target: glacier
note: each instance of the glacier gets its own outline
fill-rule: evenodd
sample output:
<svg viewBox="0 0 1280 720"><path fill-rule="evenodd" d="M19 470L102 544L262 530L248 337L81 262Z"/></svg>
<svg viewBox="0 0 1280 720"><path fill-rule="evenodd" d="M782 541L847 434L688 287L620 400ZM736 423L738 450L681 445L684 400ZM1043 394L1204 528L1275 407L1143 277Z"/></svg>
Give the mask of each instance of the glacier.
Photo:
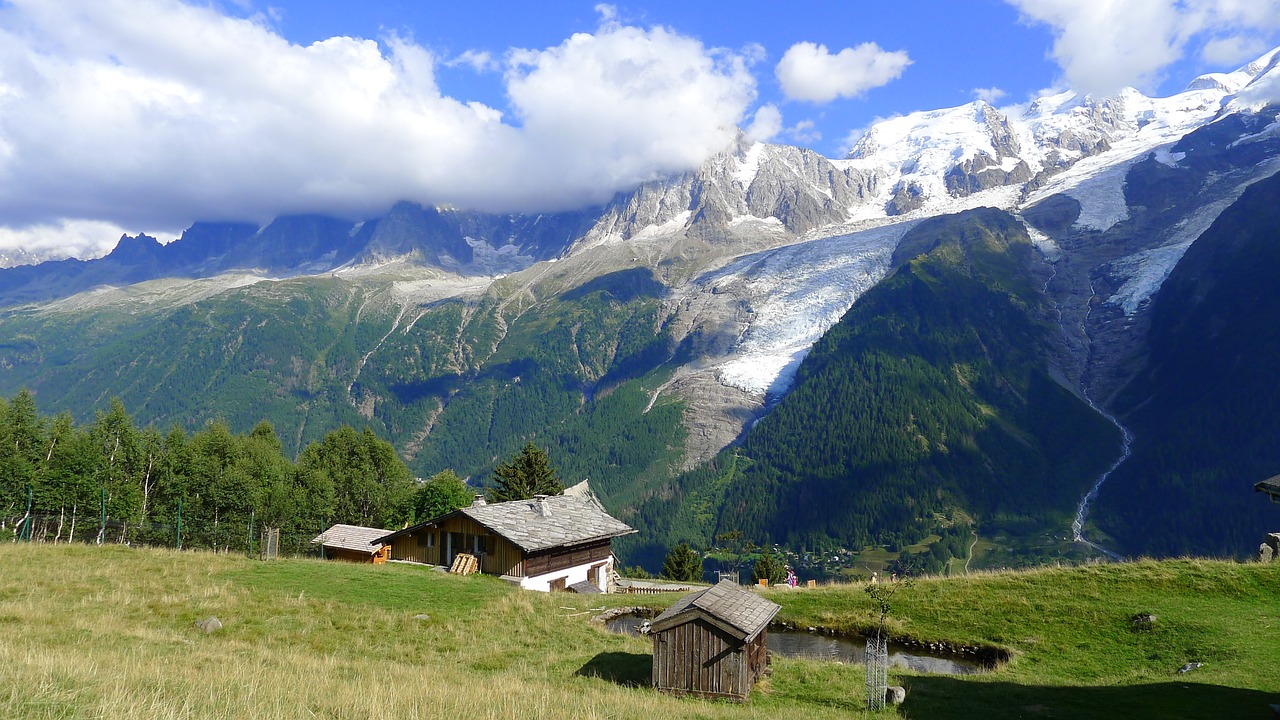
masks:
<svg viewBox="0 0 1280 720"><path fill-rule="evenodd" d="M722 383L761 396L782 394L790 386L797 369L813 344L849 310L856 300L888 274L893 252L902 236L919 221L909 220L856 233L825 238L747 256L704 278L700 284L704 291L731 293L746 305L749 317L746 330L728 356L717 361L716 374Z"/></svg>

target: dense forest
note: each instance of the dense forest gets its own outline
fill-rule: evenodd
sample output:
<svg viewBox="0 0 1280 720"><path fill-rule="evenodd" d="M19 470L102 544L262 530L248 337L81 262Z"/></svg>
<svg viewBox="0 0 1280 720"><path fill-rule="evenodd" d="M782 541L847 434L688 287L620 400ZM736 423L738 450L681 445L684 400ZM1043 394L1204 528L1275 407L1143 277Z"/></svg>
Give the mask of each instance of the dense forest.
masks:
<svg viewBox="0 0 1280 720"><path fill-rule="evenodd" d="M1280 175L1252 185L1187 252L1156 298L1146 348L1147 368L1121 392L1115 404L1136 437L1131 456L1101 490L1096 519L1125 553L1161 555L1215 553L1227 556L1250 555L1266 533L1280 528L1280 512L1251 490L1254 483L1280 472L1280 418L1275 409L1280 406L1280 338L1275 327L1280 308L1275 279L1280 253Z"/></svg>
<svg viewBox="0 0 1280 720"><path fill-rule="evenodd" d="M415 519L415 507L423 508L422 491L390 445L366 429L339 428L306 447L295 462L287 458L271 425L264 420L246 434L235 434L221 421L189 434L178 426L164 433L152 426L138 427L118 399L89 424L78 426L66 412L49 419L40 415L34 397L25 390L8 400L0 399L0 536L55 542L115 542L244 551L255 549L263 528L279 528L282 551L308 552L310 539L335 522L392 529Z"/></svg>

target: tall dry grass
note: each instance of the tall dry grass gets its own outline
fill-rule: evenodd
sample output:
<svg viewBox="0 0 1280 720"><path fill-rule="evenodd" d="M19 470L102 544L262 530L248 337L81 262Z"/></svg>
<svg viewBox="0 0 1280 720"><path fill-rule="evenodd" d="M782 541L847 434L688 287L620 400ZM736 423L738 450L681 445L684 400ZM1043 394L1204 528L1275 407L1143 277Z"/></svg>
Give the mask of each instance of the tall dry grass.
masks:
<svg viewBox="0 0 1280 720"><path fill-rule="evenodd" d="M458 578L415 567L342 565L293 559L271 563L201 553L74 546L0 545L0 718L265 718L467 718L844 717L861 706L859 669L846 667L808 671L812 663L780 663L771 693L759 692L748 706L667 697L644 687L648 642L609 634L586 623L586 600L521 592L490 578ZM843 687L818 702L806 702L795 681L820 676ZM211 615L219 617L226 627L207 636L194 627L195 620Z"/></svg>

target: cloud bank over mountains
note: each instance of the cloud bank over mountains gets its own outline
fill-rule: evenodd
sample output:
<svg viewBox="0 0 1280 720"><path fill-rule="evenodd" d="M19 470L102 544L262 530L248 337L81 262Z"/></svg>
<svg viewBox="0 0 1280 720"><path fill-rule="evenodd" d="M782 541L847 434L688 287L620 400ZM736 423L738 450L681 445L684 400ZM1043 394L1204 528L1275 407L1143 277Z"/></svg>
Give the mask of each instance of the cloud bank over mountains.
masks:
<svg viewBox="0 0 1280 720"><path fill-rule="evenodd" d="M434 78L436 58L425 48L392 36L383 47L373 41L337 36L305 47L289 43L264 24L169 0L97 0L93 3L16 0L0 20L0 223L11 226L47 225L67 218L103 220L127 227L182 227L194 219L267 219L283 213L320 211L357 217L382 211L400 199L494 211L552 210L606 201L614 193L660 175L690 168L731 141L755 96L755 81L741 57L659 27L646 30L605 21L594 34L579 34L545 50L512 50L505 64L505 83L514 115L442 95Z"/></svg>
<svg viewBox="0 0 1280 720"><path fill-rule="evenodd" d="M396 34L375 40L339 36L302 46L285 39L266 17L229 17L213 5L172 0L0 0L0 249L59 250L82 257L107 252L123 230L176 233L196 220L266 221L278 215L313 212L359 219L379 214L399 200L498 212L562 210L594 205L650 179L695 168L744 129L752 139L806 142L821 136L803 115L891 82L911 70L910 48L887 51L871 41L841 49L804 41L789 46L768 78L767 50L757 44L727 51L669 28L626 25L609 5L598 6L599 25L548 48L443 55ZM1152 79L1198 37L1202 56L1218 58L1250 51L1280 24L1280 0L1136 0L1130 3L1081 3L1076 0L1010 0L1029 22L1049 24L1057 38L1052 51L1067 80L1091 89ZM447 95L437 83L437 68L460 67L501 76L508 104L501 108ZM782 100L760 102L757 83L777 80Z"/></svg>

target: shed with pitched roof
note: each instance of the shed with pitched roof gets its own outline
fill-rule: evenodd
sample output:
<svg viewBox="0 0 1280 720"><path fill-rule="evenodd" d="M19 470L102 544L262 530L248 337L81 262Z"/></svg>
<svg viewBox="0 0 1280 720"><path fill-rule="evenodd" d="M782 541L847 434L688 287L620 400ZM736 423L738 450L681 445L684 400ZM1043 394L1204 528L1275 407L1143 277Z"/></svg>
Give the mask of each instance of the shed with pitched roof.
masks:
<svg viewBox="0 0 1280 720"><path fill-rule="evenodd" d="M342 524L336 524L311 540L312 544L321 546L323 556L327 558L360 562L385 563L391 549L376 540L387 534L387 530Z"/></svg>
<svg viewBox="0 0 1280 720"><path fill-rule="evenodd" d="M767 668L767 626L781 607L730 581L722 581L715 586L687 595L652 621L650 631L653 642L652 682L654 687L665 692L744 701Z"/></svg>
<svg viewBox="0 0 1280 720"><path fill-rule="evenodd" d="M610 516L593 497L561 495L489 504L478 501L472 505L393 533L385 533L377 540L391 546L391 559L449 566L460 552L478 557L480 572L501 576L528 589L545 591L568 590L584 581L604 592L609 590L609 579L614 572L611 539L636 532L624 523Z"/></svg>

